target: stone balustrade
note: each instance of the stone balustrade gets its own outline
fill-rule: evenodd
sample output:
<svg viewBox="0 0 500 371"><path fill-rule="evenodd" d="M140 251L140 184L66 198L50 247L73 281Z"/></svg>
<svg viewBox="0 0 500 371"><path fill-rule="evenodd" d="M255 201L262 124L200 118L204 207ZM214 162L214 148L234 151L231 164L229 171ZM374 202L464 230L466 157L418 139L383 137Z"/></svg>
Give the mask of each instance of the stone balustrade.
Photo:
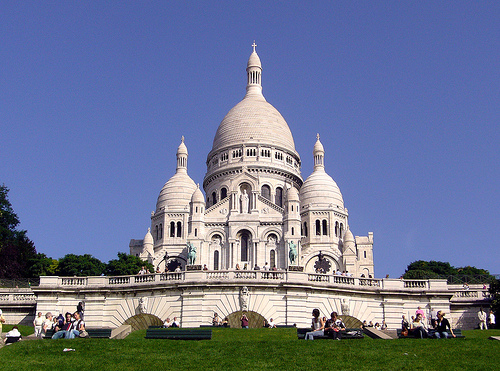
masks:
<svg viewBox="0 0 500 371"><path fill-rule="evenodd" d="M32 305L36 303L36 297L30 289L0 289L0 305Z"/></svg>
<svg viewBox="0 0 500 371"><path fill-rule="evenodd" d="M364 290L414 290L449 291L445 280L413 280L391 279L378 279L353 277L290 271L260 271L228 270L226 271L188 271L141 275L121 276L77 277L41 277L40 288L46 287L69 288L85 288L116 287L125 286L138 287L146 285L153 285L158 286L182 283L201 283L210 284L214 282L238 283L265 282L272 284L299 284L329 286L343 288L354 288Z"/></svg>

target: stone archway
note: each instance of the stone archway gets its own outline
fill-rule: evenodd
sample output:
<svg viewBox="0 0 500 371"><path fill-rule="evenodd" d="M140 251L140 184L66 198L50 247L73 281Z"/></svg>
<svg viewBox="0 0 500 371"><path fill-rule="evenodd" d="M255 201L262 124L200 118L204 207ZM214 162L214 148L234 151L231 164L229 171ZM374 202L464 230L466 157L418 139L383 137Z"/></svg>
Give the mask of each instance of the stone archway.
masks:
<svg viewBox="0 0 500 371"><path fill-rule="evenodd" d="M259 328L264 327L265 319L263 316L256 312L252 311L238 311L232 313L228 315L228 323L231 328L241 328L241 323L240 318L244 312L249 320L249 328Z"/></svg>
<svg viewBox="0 0 500 371"><path fill-rule="evenodd" d="M361 328L362 322L362 321L352 316L348 315L339 315L338 317L342 319L342 320L346 326L346 328Z"/></svg>
<svg viewBox="0 0 500 371"><path fill-rule="evenodd" d="M156 316L149 314L137 314L127 319L123 324L126 325L131 325L133 331L144 329L146 329L150 326L161 326L163 323L161 319Z"/></svg>

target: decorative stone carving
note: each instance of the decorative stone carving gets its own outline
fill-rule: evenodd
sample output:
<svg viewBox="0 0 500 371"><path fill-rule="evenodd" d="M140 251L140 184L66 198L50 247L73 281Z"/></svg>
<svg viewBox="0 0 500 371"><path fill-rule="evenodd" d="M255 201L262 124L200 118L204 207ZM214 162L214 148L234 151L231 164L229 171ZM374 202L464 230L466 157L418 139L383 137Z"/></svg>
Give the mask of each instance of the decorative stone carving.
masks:
<svg viewBox="0 0 500 371"><path fill-rule="evenodd" d="M341 309L342 315L349 316L350 314L350 310L348 301L347 303L345 298L344 300L343 298L341 305Z"/></svg>
<svg viewBox="0 0 500 371"><path fill-rule="evenodd" d="M142 313L147 313L148 298L146 297L141 297L139 300L139 312Z"/></svg>
<svg viewBox="0 0 500 371"><path fill-rule="evenodd" d="M247 287L245 286L241 288L240 293L240 310L243 311L248 311L249 293L249 291Z"/></svg>
<svg viewBox="0 0 500 371"><path fill-rule="evenodd" d="M226 215L228 213L228 209L226 208L222 208L219 212L224 215Z"/></svg>

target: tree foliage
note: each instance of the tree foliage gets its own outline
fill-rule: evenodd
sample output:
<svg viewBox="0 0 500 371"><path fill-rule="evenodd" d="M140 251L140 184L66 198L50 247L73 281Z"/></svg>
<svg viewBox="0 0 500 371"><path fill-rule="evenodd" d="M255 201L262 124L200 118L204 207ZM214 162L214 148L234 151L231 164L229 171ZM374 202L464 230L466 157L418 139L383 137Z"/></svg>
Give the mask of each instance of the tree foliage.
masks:
<svg viewBox="0 0 500 371"><path fill-rule="evenodd" d="M491 307L493 311L497 316L500 312L500 279L497 279L490 283L489 292L491 296L492 300Z"/></svg>
<svg viewBox="0 0 500 371"><path fill-rule="evenodd" d="M448 262L432 261L427 261L419 260L409 264L403 276L406 279L421 279L444 278L447 276L490 276L489 271L469 266L456 268L452 266Z"/></svg>
<svg viewBox="0 0 500 371"><path fill-rule="evenodd" d="M154 268L152 264L144 261L137 257L136 256L124 253L118 253L118 259L114 259L109 261L106 268L106 274L111 275L133 275L138 273L140 269L144 266L151 272L154 273Z"/></svg>
<svg viewBox="0 0 500 371"><path fill-rule="evenodd" d="M0 278L8 278L12 279L19 278L30 277L30 263L37 255L35 247L33 243L26 235L26 231L17 229L20 222L18 217L14 211L8 197L9 189L4 185L0 185L0 192Z"/></svg>
<svg viewBox="0 0 500 371"><path fill-rule="evenodd" d="M105 273L106 265L96 258L89 254L79 255L72 254L68 254L59 260L59 262L56 273L61 276L99 276L104 273Z"/></svg>

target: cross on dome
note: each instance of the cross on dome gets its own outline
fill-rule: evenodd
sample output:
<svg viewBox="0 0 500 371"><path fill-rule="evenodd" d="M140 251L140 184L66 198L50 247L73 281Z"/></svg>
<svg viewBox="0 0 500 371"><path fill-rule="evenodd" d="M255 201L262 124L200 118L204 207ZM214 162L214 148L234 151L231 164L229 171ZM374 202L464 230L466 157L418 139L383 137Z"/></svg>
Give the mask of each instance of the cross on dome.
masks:
<svg viewBox="0 0 500 371"><path fill-rule="evenodd" d="M320 136L318 132L316 136L317 138L318 141L320 138Z"/></svg>
<svg viewBox="0 0 500 371"><path fill-rule="evenodd" d="M255 43L255 39L252 45L253 48L253 52L256 52L256 48L257 44Z"/></svg>

